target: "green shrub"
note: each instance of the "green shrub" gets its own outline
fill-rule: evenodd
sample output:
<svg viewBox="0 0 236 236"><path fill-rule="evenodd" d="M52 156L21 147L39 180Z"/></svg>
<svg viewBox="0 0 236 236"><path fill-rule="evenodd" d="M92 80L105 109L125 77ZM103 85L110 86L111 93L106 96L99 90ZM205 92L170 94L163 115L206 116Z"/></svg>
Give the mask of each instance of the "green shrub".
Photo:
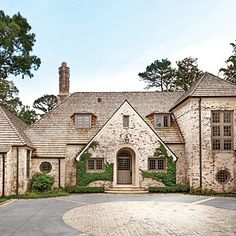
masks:
<svg viewBox="0 0 236 236"><path fill-rule="evenodd" d="M189 192L190 188L188 185L177 185L173 186L159 187L149 187L148 189L150 193L176 193L185 192Z"/></svg>
<svg viewBox="0 0 236 236"><path fill-rule="evenodd" d="M66 187L65 190L70 193L103 193L104 191L104 187L88 187L86 186L80 187L76 186L78 187Z"/></svg>
<svg viewBox="0 0 236 236"><path fill-rule="evenodd" d="M55 182L54 177L51 176L44 173L35 173L32 178L31 182L32 184L32 190L34 191L43 192L49 190L51 190L52 186L54 183Z"/></svg>

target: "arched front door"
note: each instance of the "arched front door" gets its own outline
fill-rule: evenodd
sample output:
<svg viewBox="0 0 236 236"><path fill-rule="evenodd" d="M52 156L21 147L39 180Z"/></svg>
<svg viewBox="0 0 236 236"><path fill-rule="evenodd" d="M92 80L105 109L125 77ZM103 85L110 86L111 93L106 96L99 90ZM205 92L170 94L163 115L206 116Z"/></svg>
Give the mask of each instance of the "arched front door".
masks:
<svg viewBox="0 0 236 236"><path fill-rule="evenodd" d="M122 150L118 152L117 159L117 184L132 184L132 156L130 152L126 150Z"/></svg>

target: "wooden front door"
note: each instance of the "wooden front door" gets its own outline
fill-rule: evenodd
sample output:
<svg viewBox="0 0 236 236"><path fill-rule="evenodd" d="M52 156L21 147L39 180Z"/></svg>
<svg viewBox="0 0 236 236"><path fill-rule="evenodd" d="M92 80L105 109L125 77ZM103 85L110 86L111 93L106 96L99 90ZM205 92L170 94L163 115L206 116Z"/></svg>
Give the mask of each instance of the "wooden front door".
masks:
<svg viewBox="0 0 236 236"><path fill-rule="evenodd" d="M123 151L118 153L117 162L117 184L132 184L132 157L129 151Z"/></svg>

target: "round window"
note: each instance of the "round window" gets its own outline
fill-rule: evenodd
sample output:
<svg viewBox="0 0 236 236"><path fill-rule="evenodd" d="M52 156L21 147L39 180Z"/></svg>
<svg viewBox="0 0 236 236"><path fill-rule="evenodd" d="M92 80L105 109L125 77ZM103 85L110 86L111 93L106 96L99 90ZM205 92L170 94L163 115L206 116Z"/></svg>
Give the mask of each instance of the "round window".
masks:
<svg viewBox="0 0 236 236"><path fill-rule="evenodd" d="M216 178L219 183L224 184L228 182L230 177L230 176L229 172L225 171L226 170L222 170L218 172L216 176Z"/></svg>
<svg viewBox="0 0 236 236"><path fill-rule="evenodd" d="M52 169L52 167L51 163L47 162L42 162L40 165L40 171L45 173L49 173Z"/></svg>

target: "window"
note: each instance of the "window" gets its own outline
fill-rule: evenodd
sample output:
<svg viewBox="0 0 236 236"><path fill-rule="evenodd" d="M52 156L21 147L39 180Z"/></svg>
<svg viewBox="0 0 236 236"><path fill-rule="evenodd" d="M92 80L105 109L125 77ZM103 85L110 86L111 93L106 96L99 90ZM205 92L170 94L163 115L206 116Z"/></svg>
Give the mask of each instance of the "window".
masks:
<svg viewBox="0 0 236 236"><path fill-rule="evenodd" d="M91 128L91 115L87 114L79 114L81 115L76 115L75 120L76 118L76 127L79 128Z"/></svg>
<svg viewBox="0 0 236 236"><path fill-rule="evenodd" d="M43 162L39 165L41 166L39 167L41 172L48 173L52 170L52 166L51 163L47 162Z"/></svg>
<svg viewBox="0 0 236 236"><path fill-rule="evenodd" d="M171 120L170 119L170 114L155 114L154 119L155 119L154 124L155 127L158 128L156 127L165 128L170 127Z"/></svg>
<svg viewBox="0 0 236 236"><path fill-rule="evenodd" d="M26 165L26 177L29 178L30 176L30 150L27 150L27 154Z"/></svg>
<svg viewBox="0 0 236 236"><path fill-rule="evenodd" d="M224 184L228 182L230 178L230 176L229 172L225 171L226 170L222 170L218 172L216 176L216 179L219 183Z"/></svg>
<svg viewBox="0 0 236 236"><path fill-rule="evenodd" d="M166 169L166 160L162 158L149 158L148 161L148 170L153 171L165 171Z"/></svg>
<svg viewBox="0 0 236 236"><path fill-rule="evenodd" d="M123 127L125 128L129 128L129 116L128 115L124 115L123 118Z"/></svg>
<svg viewBox="0 0 236 236"><path fill-rule="evenodd" d="M104 159L102 158L98 159L88 159L87 162L87 170L103 170L104 168Z"/></svg>
<svg viewBox="0 0 236 236"><path fill-rule="evenodd" d="M212 149L215 150L233 150L233 124L233 112L225 111L216 111L212 112Z"/></svg>

